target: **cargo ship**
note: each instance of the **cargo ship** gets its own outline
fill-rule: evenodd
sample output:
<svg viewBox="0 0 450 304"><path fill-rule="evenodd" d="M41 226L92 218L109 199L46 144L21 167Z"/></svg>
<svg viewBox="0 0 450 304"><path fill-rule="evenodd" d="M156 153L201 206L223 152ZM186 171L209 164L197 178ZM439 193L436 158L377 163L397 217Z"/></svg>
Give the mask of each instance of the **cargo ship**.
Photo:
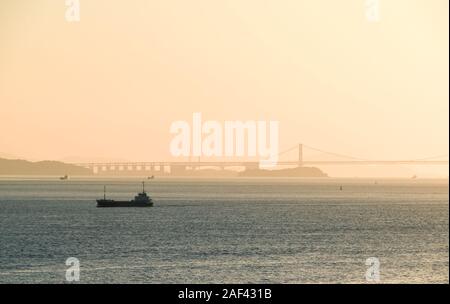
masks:
<svg viewBox="0 0 450 304"><path fill-rule="evenodd" d="M148 196L145 190L145 186L144 181L142 187L142 192L137 194L134 198L133 200L127 201L118 201L110 199L106 199L106 186L104 186L104 195L103 199L98 199L97 202L97 207L152 207L153 203L152 199Z"/></svg>

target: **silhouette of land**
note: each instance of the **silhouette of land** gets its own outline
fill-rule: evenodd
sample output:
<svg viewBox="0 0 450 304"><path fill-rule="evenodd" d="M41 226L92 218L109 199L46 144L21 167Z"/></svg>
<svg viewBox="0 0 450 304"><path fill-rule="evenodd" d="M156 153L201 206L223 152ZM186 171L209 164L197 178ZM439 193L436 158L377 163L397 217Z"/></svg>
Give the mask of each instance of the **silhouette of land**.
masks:
<svg viewBox="0 0 450 304"><path fill-rule="evenodd" d="M267 170L255 168L248 168L244 171L240 171L227 169L210 168L196 169L189 169L182 167L175 167L171 168L170 172L161 171L127 170L122 170L108 171L104 172L100 170L95 174L92 169L56 161L43 161L33 162L24 160L0 158L0 175L54 175L61 176L65 175L76 176L96 175L101 176L152 176L195 177L327 177L328 175L319 169L314 167L301 167L285 169L271 170Z"/></svg>
<svg viewBox="0 0 450 304"><path fill-rule="evenodd" d="M93 174L92 170L77 166L56 161L46 161L32 162L24 160L17 160L0 158L0 175L67 175L91 175Z"/></svg>
<svg viewBox="0 0 450 304"><path fill-rule="evenodd" d="M271 170L259 169L257 168L247 169L243 171L239 171L223 169L224 170L214 169L185 170L175 170L170 174L174 176L211 177L327 177L328 175L319 169L315 167L299 167L295 168L277 169Z"/></svg>
<svg viewBox="0 0 450 304"><path fill-rule="evenodd" d="M238 176L245 177L327 177L329 176L318 168L314 167L297 167L295 168L290 168L274 170L255 169L251 169L240 172Z"/></svg>

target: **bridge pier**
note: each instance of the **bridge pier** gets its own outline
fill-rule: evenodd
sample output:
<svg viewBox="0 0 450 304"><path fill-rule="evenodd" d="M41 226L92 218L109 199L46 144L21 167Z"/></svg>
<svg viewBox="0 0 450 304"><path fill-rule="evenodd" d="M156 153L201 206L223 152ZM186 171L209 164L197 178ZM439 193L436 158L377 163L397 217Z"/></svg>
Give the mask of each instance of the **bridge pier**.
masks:
<svg viewBox="0 0 450 304"><path fill-rule="evenodd" d="M301 167L303 166L303 144L299 144L298 149L298 166Z"/></svg>

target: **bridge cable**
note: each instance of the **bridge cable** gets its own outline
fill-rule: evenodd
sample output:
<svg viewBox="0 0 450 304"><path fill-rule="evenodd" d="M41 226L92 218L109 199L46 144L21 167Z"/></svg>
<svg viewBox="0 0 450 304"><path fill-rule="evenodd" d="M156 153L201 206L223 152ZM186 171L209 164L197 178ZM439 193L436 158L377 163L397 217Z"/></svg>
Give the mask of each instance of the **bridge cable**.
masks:
<svg viewBox="0 0 450 304"><path fill-rule="evenodd" d="M370 161L369 159L361 158L347 155L331 152L316 148L303 144L303 146L315 151L331 155L344 158L353 159L361 161Z"/></svg>
<svg viewBox="0 0 450 304"><path fill-rule="evenodd" d="M292 151L296 149L298 149L298 145L296 145L283 151L278 153L278 156L282 155L288 152Z"/></svg>

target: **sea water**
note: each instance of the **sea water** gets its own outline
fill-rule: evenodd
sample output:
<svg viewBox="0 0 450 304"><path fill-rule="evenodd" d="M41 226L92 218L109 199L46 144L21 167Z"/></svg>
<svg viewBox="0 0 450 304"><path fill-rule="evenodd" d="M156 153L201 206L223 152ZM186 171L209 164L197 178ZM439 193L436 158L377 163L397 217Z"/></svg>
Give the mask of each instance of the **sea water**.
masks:
<svg viewBox="0 0 450 304"><path fill-rule="evenodd" d="M131 199L142 187L139 179L72 179L65 181L49 178L26 179L21 177L0 179L0 283L66 283L67 258L76 258L80 264L80 283L367 283L367 259L376 258L379 262L380 283L449 283L449 201L448 180L292 179L158 179L147 181L146 188L156 204L151 208L96 208L95 199L103 197L103 185L107 186L107 199Z"/></svg>

